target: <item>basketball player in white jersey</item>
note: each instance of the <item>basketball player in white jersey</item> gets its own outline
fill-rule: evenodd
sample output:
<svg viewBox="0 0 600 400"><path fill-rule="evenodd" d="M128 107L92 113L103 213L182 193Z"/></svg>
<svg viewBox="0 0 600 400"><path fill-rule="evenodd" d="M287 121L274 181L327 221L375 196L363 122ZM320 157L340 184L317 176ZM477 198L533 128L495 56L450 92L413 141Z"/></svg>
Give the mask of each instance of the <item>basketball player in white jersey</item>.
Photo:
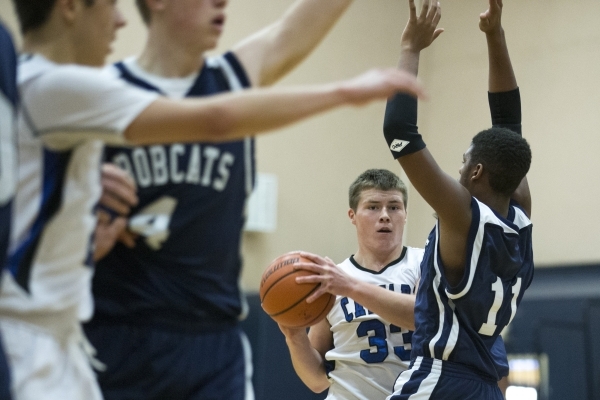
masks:
<svg viewBox="0 0 600 400"><path fill-rule="evenodd" d="M15 2L24 38L18 81L22 106L18 121L19 149L19 174L14 208L16 216L9 249L8 270L4 277L0 297L0 328L5 336L16 399L100 399L101 395L93 373L81 348L82 338L79 321L90 319L93 309L90 286L93 270L91 237L96 225L94 211L101 192L100 167L103 144L127 141L140 144L205 140L224 141L264 132L341 105L356 105L388 97L400 89L418 94L420 89L415 79L391 69L372 71L352 80L310 87L250 90L203 99L176 101L133 88L121 81L102 74L97 68L103 64L117 29L126 24L114 0L20 0Z"/></svg>
<svg viewBox="0 0 600 400"><path fill-rule="evenodd" d="M420 264L424 250L403 245L403 236L406 220L407 190L405 184L391 171L371 168L360 175L350 187L348 216L357 229L358 251L337 266L331 260L308 253L301 253L318 264L299 264L300 267L318 275L297 278L297 283L320 282L322 287L308 298L309 302L325 292L336 294L336 302L326 318L310 328L308 335L305 328L290 328L280 325L290 351L293 365L298 375L309 388L317 393L329 389L327 399L382 399L391 394L394 381L399 373L407 369L410 358L412 331L414 327L414 296L420 276Z"/></svg>

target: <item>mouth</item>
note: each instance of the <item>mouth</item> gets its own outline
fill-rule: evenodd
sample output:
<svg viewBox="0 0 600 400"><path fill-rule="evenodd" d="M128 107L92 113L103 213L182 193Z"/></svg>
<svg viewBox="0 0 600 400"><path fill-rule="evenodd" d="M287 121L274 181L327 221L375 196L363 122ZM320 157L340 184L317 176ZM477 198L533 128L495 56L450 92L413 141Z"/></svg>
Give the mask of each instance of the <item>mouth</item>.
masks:
<svg viewBox="0 0 600 400"><path fill-rule="evenodd" d="M224 14L221 14L214 18L211 22L212 26L222 31L226 18Z"/></svg>
<svg viewBox="0 0 600 400"><path fill-rule="evenodd" d="M391 229L387 228L382 228L376 231L379 233L391 233L392 231Z"/></svg>

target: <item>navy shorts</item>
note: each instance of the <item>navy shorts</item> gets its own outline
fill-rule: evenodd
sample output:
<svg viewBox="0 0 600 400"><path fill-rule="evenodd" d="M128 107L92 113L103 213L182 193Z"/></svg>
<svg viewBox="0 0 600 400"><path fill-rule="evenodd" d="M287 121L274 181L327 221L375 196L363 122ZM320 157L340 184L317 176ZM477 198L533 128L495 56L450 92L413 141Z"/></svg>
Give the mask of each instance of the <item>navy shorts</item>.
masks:
<svg viewBox="0 0 600 400"><path fill-rule="evenodd" d="M239 327L229 328L225 331L204 333L183 333L133 325L92 323L85 326L86 335L97 351L97 359L106 365L106 370L98 373L98 380L103 394L106 400L226 400L242 400L252 398L250 350L247 339Z"/></svg>
<svg viewBox="0 0 600 400"><path fill-rule="evenodd" d="M429 358L418 357L410 369L401 373L395 382L393 395L388 399L393 400L424 399L447 400L505 400L496 380L483 376L455 363Z"/></svg>

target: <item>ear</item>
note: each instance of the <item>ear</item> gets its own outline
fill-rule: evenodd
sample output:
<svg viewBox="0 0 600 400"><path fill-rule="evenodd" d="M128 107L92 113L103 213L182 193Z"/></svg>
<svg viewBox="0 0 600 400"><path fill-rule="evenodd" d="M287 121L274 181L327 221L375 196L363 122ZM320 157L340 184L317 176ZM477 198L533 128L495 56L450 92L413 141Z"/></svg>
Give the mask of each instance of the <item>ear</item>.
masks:
<svg viewBox="0 0 600 400"><path fill-rule="evenodd" d="M82 0L57 0L53 12L58 12L67 25L71 25L77 20L77 16L81 9L84 5Z"/></svg>
<svg viewBox="0 0 600 400"><path fill-rule="evenodd" d="M348 215L350 219L352 224L355 225L356 225L355 218L355 213L353 209L351 207L348 211Z"/></svg>
<svg viewBox="0 0 600 400"><path fill-rule="evenodd" d="M482 164L480 163L476 165L471 172L470 180L475 181L481 179L483 175L484 169Z"/></svg>

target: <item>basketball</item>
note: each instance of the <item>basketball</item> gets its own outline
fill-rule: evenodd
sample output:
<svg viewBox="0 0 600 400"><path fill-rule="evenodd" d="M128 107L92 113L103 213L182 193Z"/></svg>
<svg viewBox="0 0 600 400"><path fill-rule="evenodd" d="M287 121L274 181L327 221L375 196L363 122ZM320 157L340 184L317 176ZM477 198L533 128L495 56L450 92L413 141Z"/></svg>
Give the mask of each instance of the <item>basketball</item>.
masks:
<svg viewBox="0 0 600 400"><path fill-rule="evenodd" d="M262 307L269 316L281 325L298 328L311 326L322 320L333 307L335 296L328 293L324 294L311 303L305 301L321 284L296 284L295 277L313 275L313 273L305 270L294 270L294 265L301 262L312 262L296 253L287 253L277 258L267 267L262 276L260 286L260 298Z"/></svg>

